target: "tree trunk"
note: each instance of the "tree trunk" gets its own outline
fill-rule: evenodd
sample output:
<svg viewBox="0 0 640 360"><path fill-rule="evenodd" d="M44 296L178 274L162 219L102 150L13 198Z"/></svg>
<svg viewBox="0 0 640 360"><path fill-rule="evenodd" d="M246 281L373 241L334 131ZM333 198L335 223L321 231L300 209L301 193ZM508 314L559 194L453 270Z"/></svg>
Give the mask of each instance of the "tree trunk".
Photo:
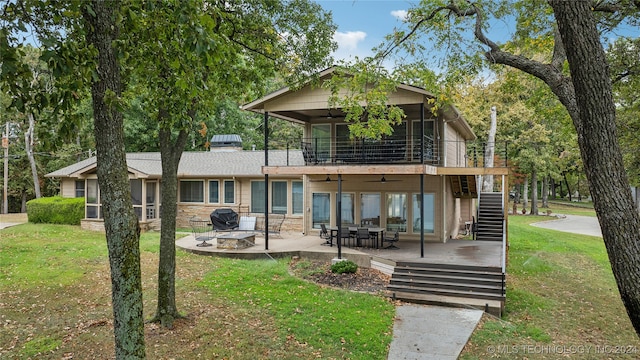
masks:
<svg viewBox="0 0 640 360"><path fill-rule="evenodd" d="M549 177L545 176L543 179L542 186L542 207L544 208L548 208L549 206L548 197L549 199Z"/></svg>
<svg viewBox="0 0 640 360"><path fill-rule="evenodd" d="M493 168L494 166L495 143L496 127L497 127L496 122L497 122L496 115L496 106L491 107L490 126L484 157L484 166L487 168ZM494 179L493 175L484 175L483 179L482 192L493 192Z"/></svg>
<svg viewBox="0 0 640 360"><path fill-rule="evenodd" d="M34 137L35 119L33 113L29 112L28 115L29 125L28 130L24 133L25 141L25 149L30 165L34 186L35 198L41 198L41 192L39 180L35 159L33 153Z"/></svg>
<svg viewBox="0 0 640 360"><path fill-rule="evenodd" d="M82 6L87 42L97 50L96 71L97 79L91 84L97 157L97 170L111 272L112 296L114 323L115 351L116 359L141 359L145 357L143 311L140 260L139 235L140 231L137 218L133 210L124 144L123 117L119 107L121 88L120 70L116 52L112 45L118 37L117 15L120 3L113 0L94 0Z"/></svg>
<svg viewBox="0 0 640 360"><path fill-rule="evenodd" d="M528 196L529 188L528 190L529 184L529 178L525 176L523 184L523 188L522 199L523 209L526 209L528 206Z"/></svg>
<svg viewBox="0 0 640 360"><path fill-rule="evenodd" d="M572 193L571 188L568 182L567 175L566 177L566 172L564 172L563 175L567 189L568 198L571 203L572 199Z"/></svg>
<svg viewBox="0 0 640 360"><path fill-rule="evenodd" d="M577 113L570 113L578 134L578 140L585 169L592 193L595 208L612 268L622 300L637 334L640 335L640 265L640 217L634 208L629 185L623 166L621 151L617 139L615 118L616 114L607 62L593 15L590 1L575 1L553 0L551 2L567 56L574 92Z"/></svg>
<svg viewBox="0 0 640 360"><path fill-rule="evenodd" d="M181 130L174 144L171 138L171 128L160 125L159 137L160 145L162 166L161 199L162 204L161 215L162 220L161 227L160 249L158 273L158 303L153 322L160 322L164 327L172 328L174 320L181 317L177 309L175 297L175 270L176 266L175 255L175 240L177 205L177 191L178 187L177 172L180 159L188 138L186 130ZM160 124L167 120L168 114L161 109L158 116Z"/></svg>
<svg viewBox="0 0 640 360"><path fill-rule="evenodd" d="M530 215L539 215L538 208L538 189L537 170L533 168L531 176L531 208Z"/></svg>

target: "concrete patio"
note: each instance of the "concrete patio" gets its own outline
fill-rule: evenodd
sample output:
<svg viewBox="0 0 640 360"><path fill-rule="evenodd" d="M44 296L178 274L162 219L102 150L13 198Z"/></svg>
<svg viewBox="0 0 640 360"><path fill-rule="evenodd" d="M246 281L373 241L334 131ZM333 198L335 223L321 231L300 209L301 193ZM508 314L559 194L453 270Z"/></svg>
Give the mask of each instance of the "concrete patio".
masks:
<svg viewBox="0 0 640 360"><path fill-rule="evenodd" d="M491 241L460 240L456 239L450 240L446 243L424 243L424 257L421 256L421 245L419 241L413 240L405 240L401 238L397 245L399 249L350 248L342 245L342 257L354 261L360 266L371 267L373 262L392 262L405 261L444 264L455 264L491 267L501 267L502 255L502 243ZM186 251L197 254L248 259L269 258L297 256L308 258L330 260L337 257L338 249L336 245L332 246L321 245L326 241L317 235L306 235L284 232L279 237L269 236L268 249L265 249L265 237L260 234L255 237L255 246L242 249L218 249L216 239L208 241L214 246L202 247L198 246L192 235L186 236L176 241L176 246Z"/></svg>

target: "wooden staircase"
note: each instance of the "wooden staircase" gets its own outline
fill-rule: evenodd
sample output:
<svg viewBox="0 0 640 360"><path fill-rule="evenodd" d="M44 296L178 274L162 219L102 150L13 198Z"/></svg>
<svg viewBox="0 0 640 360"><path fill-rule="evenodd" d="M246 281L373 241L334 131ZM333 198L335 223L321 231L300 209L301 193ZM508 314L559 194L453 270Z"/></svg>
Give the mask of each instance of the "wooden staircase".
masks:
<svg viewBox="0 0 640 360"><path fill-rule="evenodd" d="M505 283L505 276L500 268L449 264L443 264L408 262L398 262L395 267L389 284L387 288L393 298L411 302L460 307L470 307L480 309L499 317L503 312L506 292Z"/></svg>
<svg viewBox="0 0 640 360"><path fill-rule="evenodd" d="M481 193L478 209L477 231L476 240L493 241L503 241L504 225L504 213L501 193Z"/></svg>
<svg viewBox="0 0 640 360"><path fill-rule="evenodd" d="M452 188L453 196L460 198L473 198L477 197L477 193L476 178L474 175L464 175L460 176L449 176Z"/></svg>

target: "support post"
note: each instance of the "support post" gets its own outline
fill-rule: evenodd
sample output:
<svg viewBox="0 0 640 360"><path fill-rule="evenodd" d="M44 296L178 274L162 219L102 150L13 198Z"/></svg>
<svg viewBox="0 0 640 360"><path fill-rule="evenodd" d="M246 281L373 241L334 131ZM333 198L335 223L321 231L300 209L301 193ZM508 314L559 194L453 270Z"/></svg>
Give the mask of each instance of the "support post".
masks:
<svg viewBox="0 0 640 360"><path fill-rule="evenodd" d="M269 210L269 200L269 176L265 173L264 177L265 185L264 213L265 219L264 224L265 250L268 250L269 234L269 216L268 218ZM268 111L265 111L264 116L264 147L265 163L265 167L269 166L268 155L268 141L269 137L268 126L268 122L269 115Z"/></svg>
<svg viewBox="0 0 640 360"><path fill-rule="evenodd" d="M338 255L338 259L342 259L341 239L342 229L342 218L341 214L342 206L342 179L341 174L338 174L338 191L337 198L338 196L337 203L337 212L336 217L338 233L337 235Z"/></svg>

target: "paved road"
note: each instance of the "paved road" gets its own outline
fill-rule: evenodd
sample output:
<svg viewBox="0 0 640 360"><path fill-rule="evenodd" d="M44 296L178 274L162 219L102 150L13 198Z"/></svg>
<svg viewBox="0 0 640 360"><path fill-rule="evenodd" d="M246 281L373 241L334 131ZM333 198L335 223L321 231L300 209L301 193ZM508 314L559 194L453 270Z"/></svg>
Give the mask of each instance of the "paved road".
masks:
<svg viewBox="0 0 640 360"><path fill-rule="evenodd" d="M555 220L539 222L531 224L533 226L549 229L580 234L594 236L602 237L600 226L597 217L573 215L560 215L563 216Z"/></svg>

